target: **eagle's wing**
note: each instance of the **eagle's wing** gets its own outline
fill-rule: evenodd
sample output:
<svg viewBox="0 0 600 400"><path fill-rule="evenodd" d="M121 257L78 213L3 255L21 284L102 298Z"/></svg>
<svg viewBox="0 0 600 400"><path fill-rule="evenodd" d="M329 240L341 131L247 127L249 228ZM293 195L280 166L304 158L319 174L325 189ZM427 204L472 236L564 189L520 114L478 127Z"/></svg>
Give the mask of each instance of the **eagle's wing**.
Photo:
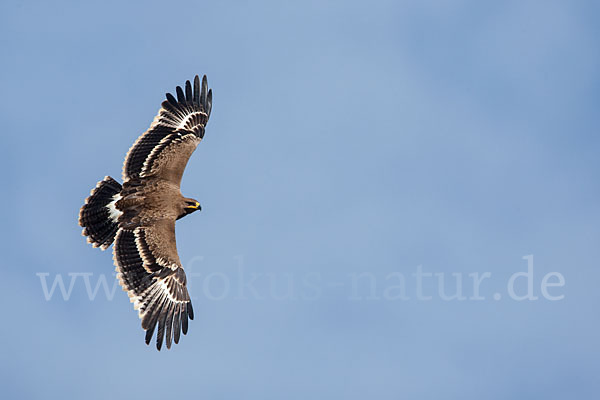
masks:
<svg viewBox="0 0 600 400"><path fill-rule="evenodd" d="M167 348L171 348L171 339L178 343L181 330L186 335L188 326L188 317L193 320L193 311L190 298L186 286L186 277L177 253L175 238L175 220L161 219L148 226L141 226L131 230L120 228L117 233L113 250L117 273L120 284L129 296L142 321L142 327L146 332L145 341L149 344L158 323L158 328L156 346L160 350L164 336Z"/></svg>
<svg viewBox="0 0 600 400"><path fill-rule="evenodd" d="M130 149L126 156L123 167L123 180L154 176L174 183L179 185L186 165L189 158L204 135L205 126L210 116L212 104L212 91L208 89L206 75L202 78L202 85L197 75L194 80L193 89L190 81L186 81L185 91L180 87L176 87L177 99L167 92L167 100L163 102L157 115L148 130L139 137Z"/></svg>

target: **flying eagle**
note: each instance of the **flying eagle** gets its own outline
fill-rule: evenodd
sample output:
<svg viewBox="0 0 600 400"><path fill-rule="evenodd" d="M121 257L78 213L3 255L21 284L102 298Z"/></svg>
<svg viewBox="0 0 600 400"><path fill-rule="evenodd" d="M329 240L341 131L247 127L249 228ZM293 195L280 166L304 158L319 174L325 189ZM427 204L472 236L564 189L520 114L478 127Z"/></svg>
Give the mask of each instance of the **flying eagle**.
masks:
<svg viewBox="0 0 600 400"><path fill-rule="evenodd" d="M113 257L119 282L138 311L142 327L146 331L145 340L148 345L158 324L156 346L160 351L164 337L167 348L171 348L172 338L178 344L181 330L186 335L188 328L188 318L193 320L193 310L189 294L186 287L186 276L177 252L174 221L201 209L198 201L182 196L180 189L182 175L189 158L203 137L212 106L212 91L208 89L206 75L201 82L196 75L193 85L187 80L184 90L179 85L176 89L177 98L168 93L149 129L138 138L128 152L123 165L123 186L108 175L96 185L80 210L79 223L89 243L104 250L114 242Z"/></svg>

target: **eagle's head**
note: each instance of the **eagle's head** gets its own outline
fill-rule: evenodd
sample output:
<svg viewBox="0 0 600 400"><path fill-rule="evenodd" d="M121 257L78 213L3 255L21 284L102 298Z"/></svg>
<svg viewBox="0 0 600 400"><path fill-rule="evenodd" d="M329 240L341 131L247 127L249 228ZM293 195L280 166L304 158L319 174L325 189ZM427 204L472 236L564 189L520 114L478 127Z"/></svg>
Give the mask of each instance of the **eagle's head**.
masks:
<svg viewBox="0 0 600 400"><path fill-rule="evenodd" d="M183 201L181 214L179 215L177 219L179 219L183 217L196 211L200 211L201 209L200 203L197 200L189 198L184 198Z"/></svg>

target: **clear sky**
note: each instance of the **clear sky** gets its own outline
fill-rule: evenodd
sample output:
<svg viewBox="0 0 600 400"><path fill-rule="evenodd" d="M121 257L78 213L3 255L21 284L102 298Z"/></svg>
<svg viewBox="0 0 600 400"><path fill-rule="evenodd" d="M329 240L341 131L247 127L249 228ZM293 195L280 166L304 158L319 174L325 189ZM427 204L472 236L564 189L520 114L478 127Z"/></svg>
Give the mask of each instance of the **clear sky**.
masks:
<svg viewBox="0 0 600 400"><path fill-rule="evenodd" d="M4 0L0 6L2 153L2 275L0 290L3 307L1 380L2 398L93 399L174 396L181 399L592 399L600 392L598 332L600 328L600 205L599 200L600 6L592 1L459 1L137 2L109 1L85 2ZM205 138L189 162L182 184L183 195L200 200L203 210L177 223L177 245L188 274L196 317L178 346L159 352L143 343L144 334L126 294L114 286L112 255L87 245L76 222L80 205L96 182L108 174L120 180L122 161L129 146L150 124L165 94L197 74L207 74L215 99Z"/></svg>

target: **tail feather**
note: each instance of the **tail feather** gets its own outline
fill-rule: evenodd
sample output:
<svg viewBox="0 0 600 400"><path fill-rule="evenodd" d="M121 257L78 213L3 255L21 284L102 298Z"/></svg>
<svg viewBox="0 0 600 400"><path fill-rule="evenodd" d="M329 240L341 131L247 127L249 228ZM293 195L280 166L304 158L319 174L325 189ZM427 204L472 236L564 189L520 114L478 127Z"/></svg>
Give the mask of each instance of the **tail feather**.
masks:
<svg viewBox="0 0 600 400"><path fill-rule="evenodd" d="M87 236L87 240L94 247L100 247L103 251L113 243L118 227L118 218L120 211L116 209L115 204L119 197L122 187L118 182L108 176L101 180L91 192L85 203L81 208L79 216L79 225L84 228L82 232L82 236Z"/></svg>

